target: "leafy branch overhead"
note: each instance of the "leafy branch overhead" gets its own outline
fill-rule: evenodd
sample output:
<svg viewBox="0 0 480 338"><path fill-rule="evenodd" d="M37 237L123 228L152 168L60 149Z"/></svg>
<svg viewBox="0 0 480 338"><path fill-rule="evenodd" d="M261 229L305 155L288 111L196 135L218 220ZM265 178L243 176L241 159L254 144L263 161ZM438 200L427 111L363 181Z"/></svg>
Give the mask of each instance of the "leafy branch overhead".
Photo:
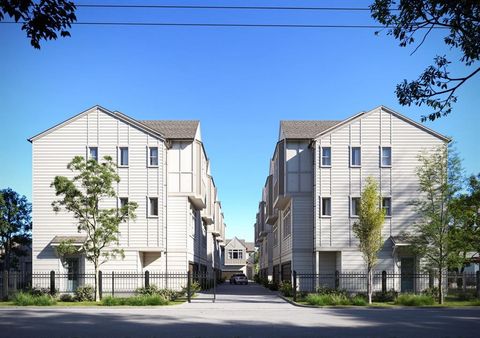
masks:
<svg viewBox="0 0 480 338"><path fill-rule="evenodd" d="M25 30L33 48L40 49L40 40L57 40L58 34L62 37L66 37L70 36L70 32L71 24L76 21L76 17L75 13L76 7L72 1L58 0L44 0L40 1L24 0L0 0L0 22L7 15L15 20L15 22L22 22L21 30Z"/></svg>
<svg viewBox="0 0 480 338"><path fill-rule="evenodd" d="M398 0L375 0L374 4L370 6L372 17L384 26L390 27L388 33L400 41L400 46L405 47L419 41L412 53L416 52L423 44L433 31L444 33L443 40L446 45L452 49L458 49L462 55L459 61L468 67L472 67L467 75L452 76L448 70L451 63L445 55L435 57L433 65L428 66L416 80L410 81L405 80L396 87L396 94L400 104L409 106L414 103L417 107L425 104L435 110L427 116L422 116L422 121L433 120L446 115L452 111L452 104L457 101L456 91L467 81L480 72L480 67L475 67L475 63L480 59L480 2L469 0L448 1L440 0Z"/></svg>

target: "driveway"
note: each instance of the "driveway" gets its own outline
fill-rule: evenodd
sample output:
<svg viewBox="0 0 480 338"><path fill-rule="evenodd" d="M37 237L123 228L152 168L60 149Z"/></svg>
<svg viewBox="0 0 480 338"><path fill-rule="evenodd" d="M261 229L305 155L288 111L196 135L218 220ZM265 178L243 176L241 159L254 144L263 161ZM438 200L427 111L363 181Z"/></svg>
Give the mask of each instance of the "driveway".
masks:
<svg viewBox="0 0 480 338"><path fill-rule="evenodd" d="M307 337L477 337L480 330L480 308L457 309L411 308L389 309L349 308L308 308L296 307L285 302L271 292L258 285L238 286L225 284L218 287L217 302L206 301L211 294L201 295L190 304L164 307L117 307L73 308L16 308L8 307L0 308L0 337L128 337Z"/></svg>

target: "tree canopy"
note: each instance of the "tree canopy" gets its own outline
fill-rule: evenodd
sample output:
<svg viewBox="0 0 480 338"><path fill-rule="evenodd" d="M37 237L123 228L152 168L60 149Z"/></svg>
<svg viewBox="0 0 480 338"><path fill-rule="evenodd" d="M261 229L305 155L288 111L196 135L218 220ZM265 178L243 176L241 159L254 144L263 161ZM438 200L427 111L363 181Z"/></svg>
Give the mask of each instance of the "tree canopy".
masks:
<svg viewBox="0 0 480 338"><path fill-rule="evenodd" d="M434 57L432 65L428 66L416 80L410 81L405 80L397 85L395 93L401 105L426 105L434 110L427 116L422 116L422 121L433 120L446 115L452 111L452 104L457 101L456 93L459 87L471 78L480 72L480 68L474 64L480 59L480 2L471 0L446 1L442 0L375 0L370 7L373 18L383 25L389 27L388 34L392 35L400 42L400 46L404 47L418 42L412 54L416 52L431 34L433 30L443 33L443 42L449 47L460 52L461 56L458 61L470 69L469 73L461 75L450 75L449 66L452 62L444 55L438 55Z"/></svg>
<svg viewBox="0 0 480 338"><path fill-rule="evenodd" d="M71 35L69 31L72 23L76 21L76 17L75 13L76 7L72 1L60 0L44 0L40 1L24 0L0 0L0 22L7 15L15 20L22 23L21 29L25 31L33 47L39 50L41 40L56 40L59 33L61 37L67 37Z"/></svg>

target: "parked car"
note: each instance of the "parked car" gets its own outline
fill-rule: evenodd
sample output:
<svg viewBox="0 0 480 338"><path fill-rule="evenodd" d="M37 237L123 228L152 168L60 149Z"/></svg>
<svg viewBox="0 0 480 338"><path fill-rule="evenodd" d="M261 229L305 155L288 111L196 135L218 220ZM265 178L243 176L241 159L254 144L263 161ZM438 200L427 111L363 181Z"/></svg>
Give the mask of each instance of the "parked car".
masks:
<svg viewBox="0 0 480 338"><path fill-rule="evenodd" d="M246 285L248 284L248 280L245 274L235 274L231 276L230 280L230 284L242 284Z"/></svg>

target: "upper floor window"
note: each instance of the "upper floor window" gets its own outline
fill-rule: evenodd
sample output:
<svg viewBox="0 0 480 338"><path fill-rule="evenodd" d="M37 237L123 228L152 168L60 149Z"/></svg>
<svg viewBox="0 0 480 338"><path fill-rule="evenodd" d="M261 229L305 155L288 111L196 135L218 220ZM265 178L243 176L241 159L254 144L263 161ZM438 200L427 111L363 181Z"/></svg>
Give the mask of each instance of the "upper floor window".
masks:
<svg viewBox="0 0 480 338"><path fill-rule="evenodd" d="M149 165L152 166L158 166L158 147L150 147L149 150Z"/></svg>
<svg viewBox="0 0 480 338"><path fill-rule="evenodd" d="M352 197L351 200L351 216L359 216L360 208L360 198L358 197Z"/></svg>
<svg viewBox="0 0 480 338"><path fill-rule="evenodd" d="M120 204L120 208L121 208L125 207L128 203L128 198L126 197L121 197L119 198Z"/></svg>
<svg viewBox="0 0 480 338"><path fill-rule="evenodd" d="M158 216L158 198L156 197L150 197L149 200L149 216Z"/></svg>
<svg viewBox="0 0 480 338"><path fill-rule="evenodd" d="M91 159L97 161L98 161L98 147L89 147L89 159Z"/></svg>
<svg viewBox="0 0 480 338"><path fill-rule="evenodd" d="M321 200L321 215L324 216L331 216L331 198L329 197L323 197Z"/></svg>
<svg viewBox="0 0 480 338"><path fill-rule="evenodd" d="M274 227L273 230L273 246L277 246L278 244L278 227Z"/></svg>
<svg viewBox="0 0 480 338"><path fill-rule="evenodd" d="M120 166L128 166L129 162L129 158L128 147L121 147L119 148L120 154Z"/></svg>
<svg viewBox="0 0 480 338"><path fill-rule="evenodd" d="M292 224L291 209L289 206L285 211L283 219L283 236L284 238L288 237L291 233Z"/></svg>
<svg viewBox="0 0 480 338"><path fill-rule="evenodd" d="M321 150L321 165L327 167L331 166L331 147L322 147Z"/></svg>
<svg viewBox="0 0 480 338"><path fill-rule="evenodd" d="M391 147L381 147L381 164L383 167L387 167L391 166Z"/></svg>
<svg viewBox="0 0 480 338"><path fill-rule="evenodd" d="M243 250L239 249L229 249L228 252L228 258L231 259L243 259Z"/></svg>
<svg viewBox="0 0 480 338"><path fill-rule="evenodd" d="M361 166L361 147L351 147L351 157L350 162L351 166Z"/></svg>
<svg viewBox="0 0 480 338"><path fill-rule="evenodd" d="M386 217L387 216L391 216L391 197L383 197L382 200L382 208L385 212Z"/></svg>

